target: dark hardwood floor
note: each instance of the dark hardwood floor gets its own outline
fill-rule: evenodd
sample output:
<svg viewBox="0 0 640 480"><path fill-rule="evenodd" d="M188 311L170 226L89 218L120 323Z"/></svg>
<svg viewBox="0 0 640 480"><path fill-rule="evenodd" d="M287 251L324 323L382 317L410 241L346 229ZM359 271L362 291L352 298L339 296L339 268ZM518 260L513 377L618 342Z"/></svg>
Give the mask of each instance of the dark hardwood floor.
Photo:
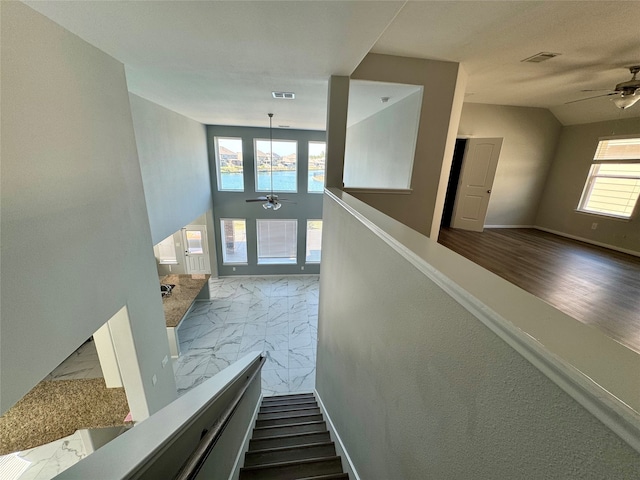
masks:
<svg viewBox="0 0 640 480"><path fill-rule="evenodd" d="M534 229L486 229L483 233L442 228L438 242L536 296L583 323L593 325L620 343L640 353L640 258L576 241Z"/></svg>

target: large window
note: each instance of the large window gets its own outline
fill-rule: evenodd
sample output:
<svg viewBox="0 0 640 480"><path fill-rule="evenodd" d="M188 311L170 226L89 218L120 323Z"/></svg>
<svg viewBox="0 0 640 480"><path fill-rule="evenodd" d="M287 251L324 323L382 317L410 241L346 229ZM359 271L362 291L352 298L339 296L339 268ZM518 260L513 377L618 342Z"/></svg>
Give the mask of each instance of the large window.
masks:
<svg viewBox="0 0 640 480"><path fill-rule="evenodd" d="M273 151L271 151L271 145L269 140L255 139L256 190L256 191L267 192L271 191L278 192L297 192L297 142L285 140L273 140ZM273 156L273 166L271 163L271 153Z"/></svg>
<svg viewBox="0 0 640 480"><path fill-rule="evenodd" d="M297 220L260 220L257 220L257 248L258 264L297 264Z"/></svg>
<svg viewBox="0 0 640 480"><path fill-rule="evenodd" d="M247 264L246 226L246 221L243 219L221 219L221 232L223 264Z"/></svg>
<svg viewBox="0 0 640 480"><path fill-rule="evenodd" d="M322 228L322 220L307 220L306 245L306 263L319 263L321 259Z"/></svg>
<svg viewBox="0 0 640 480"><path fill-rule="evenodd" d="M233 138L215 137L215 152L218 190L223 191L244 191L243 166L242 138Z"/></svg>
<svg viewBox="0 0 640 480"><path fill-rule="evenodd" d="M589 175L586 182L578 209L579 211L623 218L630 218L634 212L640 193L640 138L618 138L601 140L596 151Z"/></svg>
<svg viewBox="0 0 640 480"><path fill-rule="evenodd" d="M308 149L309 154L308 163L308 168L309 172L308 177L308 192L318 192L322 193L324 189L325 163L326 142L308 142Z"/></svg>

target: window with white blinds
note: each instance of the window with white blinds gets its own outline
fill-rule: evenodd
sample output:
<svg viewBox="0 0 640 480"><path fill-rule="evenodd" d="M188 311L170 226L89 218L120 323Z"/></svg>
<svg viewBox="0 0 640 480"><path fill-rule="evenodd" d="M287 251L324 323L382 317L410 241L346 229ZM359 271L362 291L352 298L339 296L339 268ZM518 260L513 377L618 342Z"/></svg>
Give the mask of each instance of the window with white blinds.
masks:
<svg viewBox="0 0 640 480"><path fill-rule="evenodd" d="M640 138L603 139L598 144L589 175L586 182L578 209L581 211L623 218L630 218L633 214L640 195Z"/></svg>
<svg viewBox="0 0 640 480"><path fill-rule="evenodd" d="M259 219L257 222L257 248L258 264L297 264L297 220L265 220Z"/></svg>

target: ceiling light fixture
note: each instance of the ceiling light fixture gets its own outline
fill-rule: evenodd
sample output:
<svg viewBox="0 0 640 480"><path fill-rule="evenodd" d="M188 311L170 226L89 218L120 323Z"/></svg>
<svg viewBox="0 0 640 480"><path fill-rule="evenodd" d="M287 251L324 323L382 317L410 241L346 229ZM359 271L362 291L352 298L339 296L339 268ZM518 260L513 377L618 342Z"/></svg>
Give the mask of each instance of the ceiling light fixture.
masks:
<svg viewBox="0 0 640 480"><path fill-rule="evenodd" d="M626 109L632 106L640 100L640 95L637 94L639 90L637 90L632 93L627 94L623 91L619 97L612 99L614 103L618 108L622 109Z"/></svg>

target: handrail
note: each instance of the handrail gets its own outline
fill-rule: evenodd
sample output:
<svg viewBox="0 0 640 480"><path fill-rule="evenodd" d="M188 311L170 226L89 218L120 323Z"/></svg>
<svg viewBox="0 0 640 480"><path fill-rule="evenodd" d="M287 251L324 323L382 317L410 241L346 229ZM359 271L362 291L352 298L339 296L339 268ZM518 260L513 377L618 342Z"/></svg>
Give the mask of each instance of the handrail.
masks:
<svg viewBox="0 0 640 480"><path fill-rule="evenodd" d="M244 395L260 371L266 360L266 356L261 356L257 368L246 381L243 387L235 396L222 413L203 437L197 447L184 464L178 473L174 480L194 480L207 459L231 419Z"/></svg>

